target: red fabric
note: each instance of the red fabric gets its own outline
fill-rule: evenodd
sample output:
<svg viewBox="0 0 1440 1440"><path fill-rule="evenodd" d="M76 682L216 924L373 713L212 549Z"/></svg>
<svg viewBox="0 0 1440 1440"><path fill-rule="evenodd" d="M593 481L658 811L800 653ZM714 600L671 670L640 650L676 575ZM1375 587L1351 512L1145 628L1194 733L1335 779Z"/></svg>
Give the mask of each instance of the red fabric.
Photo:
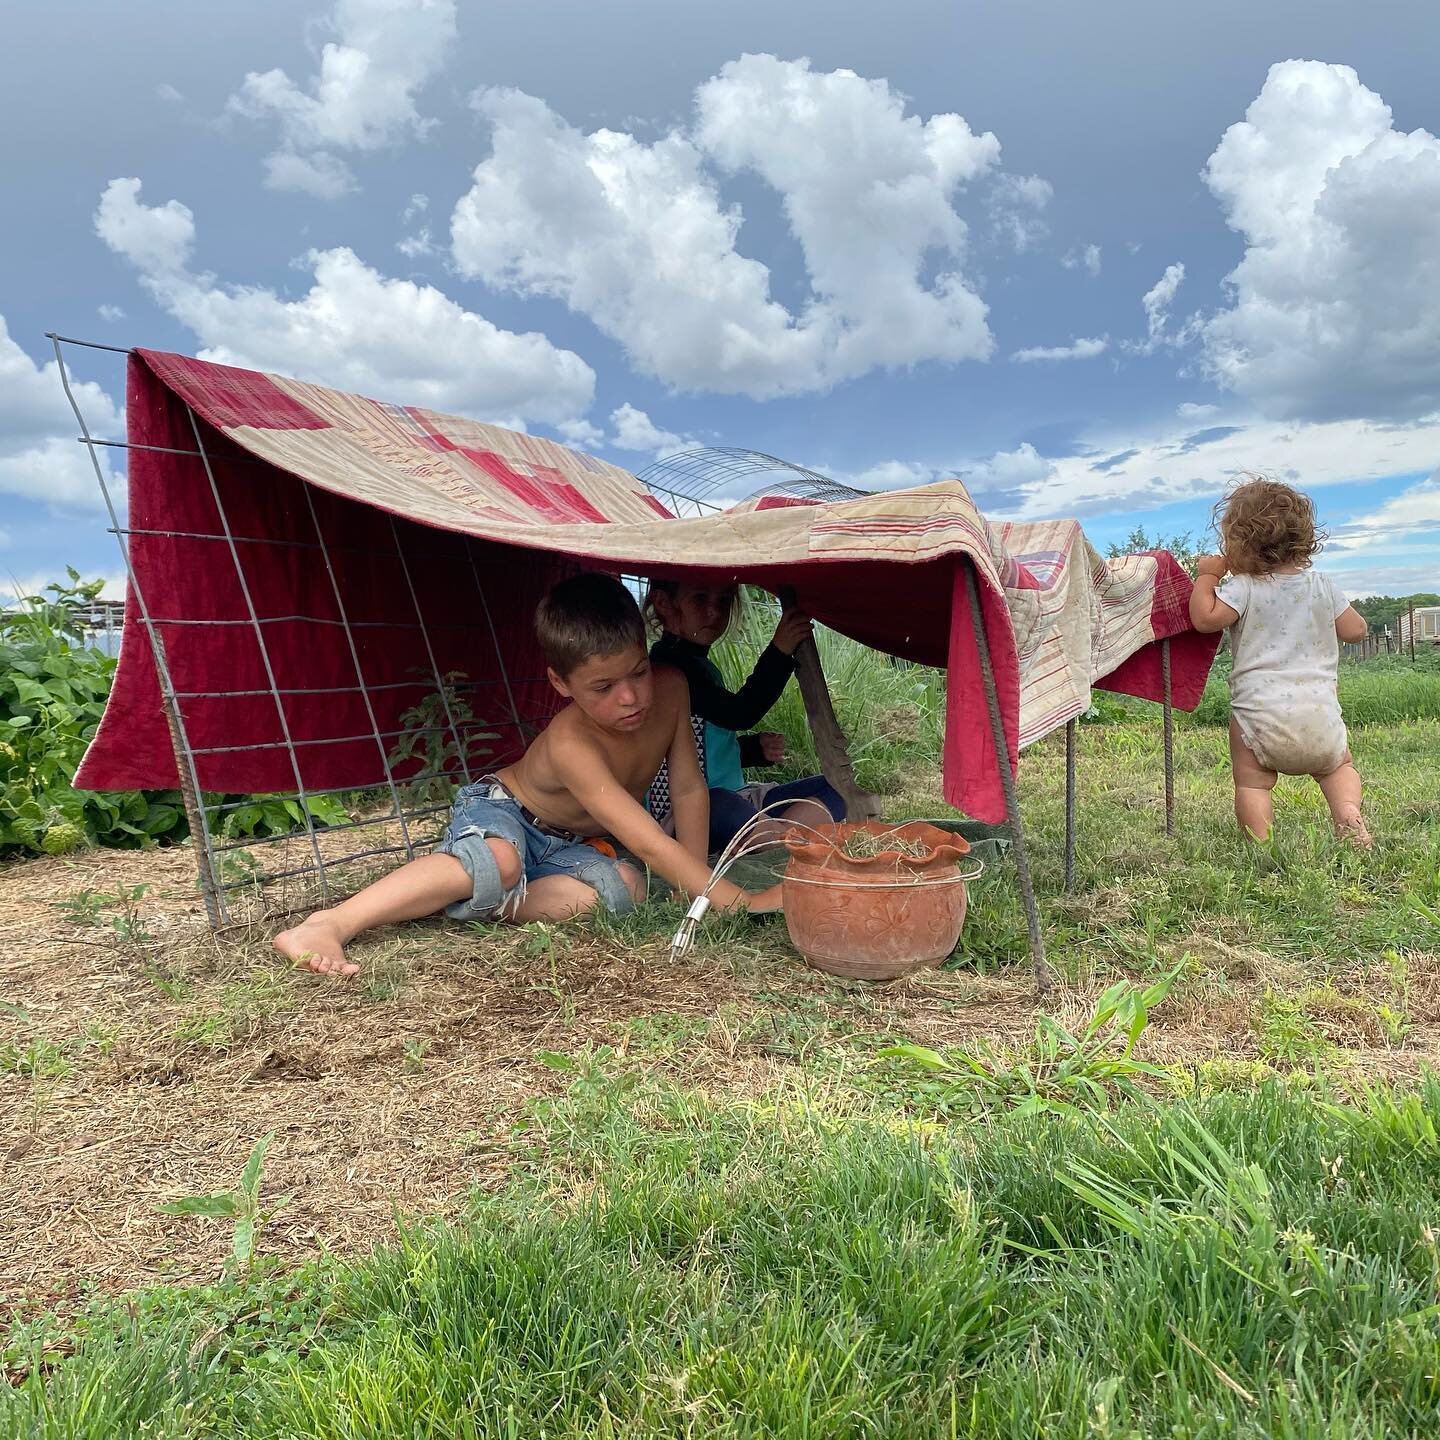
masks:
<svg viewBox="0 0 1440 1440"><path fill-rule="evenodd" d="M132 448L129 473L131 561L175 687L202 790L247 793L373 786L386 777L365 697L382 733L405 729L404 712L435 691L435 673L463 672L462 696L482 728L498 732L481 764L506 764L527 744L524 724L543 724L562 702L549 685L532 627L534 608L553 581L596 562L546 549L537 523L535 547L464 535L335 493L252 456L222 432L223 427L321 431L330 425L269 377L148 351L131 356L127 389L128 436L133 444L191 451L195 443L185 403L194 407L233 538L234 560L204 464L195 457ZM803 562L714 572L714 577L795 589L800 604L823 623L876 649L949 670L944 766L946 799L979 819L1003 820L1005 812L960 561L953 552L899 569L880 552L874 560L810 558ZM113 695L75 783L89 789L168 788L178 781L148 633L131 592ZM552 522L606 521L582 490L545 462L544 442L511 436L520 453L536 457L528 475L489 450L464 451L483 471ZM1156 591L1156 633L1174 635L1174 699L1182 708L1198 701L1216 642L1188 630L1188 582L1167 556L1173 574ZM981 573L982 610L1012 762L1016 759L1020 690L1014 636L1004 595ZM349 397L331 397L349 403L377 428L430 451L461 449L420 412ZM1158 645L1149 645L1104 680L1106 687L1157 700L1160 694ZM663 568L636 551L635 568L665 574ZM284 695L282 716L272 692L279 689L328 692ZM1007 584L1034 582L1018 568ZM263 628L270 671L255 634Z"/></svg>
<svg viewBox="0 0 1440 1440"><path fill-rule="evenodd" d="M982 821L997 823L1006 819L1007 811L967 584L963 564L954 567L947 667L947 704L944 761L944 794L948 803ZM982 614L1012 774L1018 765L1019 677L1013 631L1004 597L977 575Z"/></svg>
<svg viewBox="0 0 1440 1440"><path fill-rule="evenodd" d="M1143 647L1109 674L1095 682L1095 687L1160 703L1164 699L1163 668L1160 640L1170 638L1172 702L1176 708L1190 712L1200 703L1221 638L1220 634L1202 634L1192 629L1189 617L1189 598L1192 587L1189 576L1169 552L1152 552L1161 566L1161 576L1155 587L1151 621L1158 641Z"/></svg>
<svg viewBox="0 0 1440 1440"><path fill-rule="evenodd" d="M489 760L505 764L523 751L477 586L476 571L484 582L520 718L542 724L562 703L549 684L528 617L550 583L580 568L573 560L465 537L398 519L316 489L272 466L257 464L203 421L202 434L236 543L236 553L258 617L307 616L263 625L275 682L282 690L356 687L356 665L339 621L340 613L306 497L307 489L326 543L379 729L402 730L401 714L437 688L415 612L418 600L440 672L463 671L470 678L462 693L480 722L500 733ZM325 742L297 746L292 764L257 638L201 460L133 448L128 452L131 561L170 669L203 791L246 793L296 790L298 777L307 790L383 784L385 769L361 693L284 696L291 740ZM97 735L75 780L80 789L167 788L178 780L148 637L130 591L115 686ZM195 448L183 402L134 359L126 391L131 444ZM194 692L260 690L260 695L209 699ZM147 529L192 532L218 539L145 535ZM397 535L416 592L414 601L396 547ZM418 771L413 762L396 770L399 777Z"/></svg>

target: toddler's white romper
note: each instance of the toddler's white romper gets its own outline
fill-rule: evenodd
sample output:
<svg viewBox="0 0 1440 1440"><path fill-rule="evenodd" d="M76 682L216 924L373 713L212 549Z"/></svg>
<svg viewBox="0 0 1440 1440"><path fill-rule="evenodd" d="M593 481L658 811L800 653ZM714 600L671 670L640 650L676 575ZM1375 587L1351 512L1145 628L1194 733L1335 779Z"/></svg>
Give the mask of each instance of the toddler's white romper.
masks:
<svg viewBox="0 0 1440 1440"><path fill-rule="evenodd" d="M1311 569L1299 573L1228 577L1216 590L1217 597L1241 616L1230 631L1233 660L1230 682L1231 710L1242 739L1262 766L1284 774L1324 776L1341 766L1347 751L1347 738L1336 691L1339 645L1334 624L1349 602L1333 579Z"/></svg>

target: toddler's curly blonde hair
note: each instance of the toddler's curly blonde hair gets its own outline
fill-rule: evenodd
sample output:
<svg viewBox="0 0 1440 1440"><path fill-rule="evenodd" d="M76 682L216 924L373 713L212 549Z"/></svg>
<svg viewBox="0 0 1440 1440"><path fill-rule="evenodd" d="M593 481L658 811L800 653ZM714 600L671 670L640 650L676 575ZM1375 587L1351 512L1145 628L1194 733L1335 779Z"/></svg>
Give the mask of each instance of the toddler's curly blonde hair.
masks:
<svg viewBox="0 0 1440 1440"><path fill-rule="evenodd" d="M1216 506L1216 527L1226 561L1233 574L1263 576L1288 567L1307 565L1323 546L1324 534L1316 529L1313 503L1309 496L1288 485L1262 475L1250 475Z"/></svg>

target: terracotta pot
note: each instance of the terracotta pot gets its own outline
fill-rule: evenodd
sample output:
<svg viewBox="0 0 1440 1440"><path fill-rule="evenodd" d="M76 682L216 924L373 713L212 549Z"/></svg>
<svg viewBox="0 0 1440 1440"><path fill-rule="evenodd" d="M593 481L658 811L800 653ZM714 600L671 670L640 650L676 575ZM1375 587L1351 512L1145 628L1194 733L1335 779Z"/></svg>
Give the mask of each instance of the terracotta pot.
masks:
<svg viewBox="0 0 1440 1440"><path fill-rule="evenodd" d="M876 980L892 979L944 960L955 950L967 907L966 874L960 867L969 848L964 838L919 821L897 826L875 820L818 826L809 831L792 831L785 842L790 854L783 882L784 911L791 942L810 964L835 975ZM861 831L923 844L926 852L915 859L894 848L863 859L841 853L849 836Z"/></svg>

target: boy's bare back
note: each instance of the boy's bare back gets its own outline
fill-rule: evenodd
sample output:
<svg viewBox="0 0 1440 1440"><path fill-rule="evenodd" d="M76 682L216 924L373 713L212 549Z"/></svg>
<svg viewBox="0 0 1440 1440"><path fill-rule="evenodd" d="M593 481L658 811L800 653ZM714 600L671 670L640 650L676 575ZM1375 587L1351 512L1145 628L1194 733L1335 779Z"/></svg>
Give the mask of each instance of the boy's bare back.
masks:
<svg viewBox="0 0 1440 1440"><path fill-rule="evenodd" d="M549 824L583 835L600 835L606 833L574 796L571 778L579 768L592 776L598 771L610 776L619 787L640 805L674 741L680 716L688 717L689 691L682 673L669 666L653 667L654 701L633 731L617 734L594 725L579 707L572 703L559 712L518 762L497 773L498 777L525 806Z"/></svg>

